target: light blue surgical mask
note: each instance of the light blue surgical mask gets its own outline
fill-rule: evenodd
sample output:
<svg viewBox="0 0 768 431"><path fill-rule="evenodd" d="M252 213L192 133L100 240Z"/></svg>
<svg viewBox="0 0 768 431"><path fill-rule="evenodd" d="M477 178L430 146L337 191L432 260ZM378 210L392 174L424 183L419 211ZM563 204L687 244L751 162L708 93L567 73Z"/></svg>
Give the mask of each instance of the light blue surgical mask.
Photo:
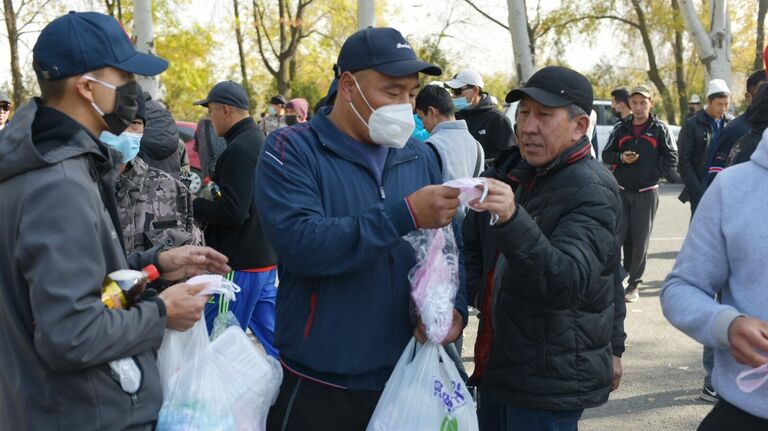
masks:
<svg viewBox="0 0 768 431"><path fill-rule="evenodd" d="M120 162L124 164L129 162L134 159L140 150L140 142L143 134L124 132L117 136L107 131L103 131L100 136L101 141L107 145L121 152L122 158Z"/></svg>
<svg viewBox="0 0 768 431"><path fill-rule="evenodd" d="M269 114L272 115L276 115L277 113L277 111L275 107L273 106L269 106L268 109Z"/></svg>
<svg viewBox="0 0 768 431"><path fill-rule="evenodd" d="M453 105L456 110L459 111L463 110L469 107L470 105L467 100L466 97L460 97L453 99Z"/></svg>

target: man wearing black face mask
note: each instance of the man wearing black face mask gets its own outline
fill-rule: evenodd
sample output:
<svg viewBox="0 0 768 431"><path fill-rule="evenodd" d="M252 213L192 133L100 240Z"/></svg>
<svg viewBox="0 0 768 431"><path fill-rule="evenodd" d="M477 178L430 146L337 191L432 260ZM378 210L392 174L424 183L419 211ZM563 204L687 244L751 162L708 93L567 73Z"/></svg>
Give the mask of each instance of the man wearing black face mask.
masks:
<svg viewBox="0 0 768 431"><path fill-rule="evenodd" d="M138 270L153 263L167 280L178 280L206 270L227 272L226 257L210 249L190 246L163 252L160 247L126 257L114 199L115 167L118 155L97 138L102 133L121 134L133 120L137 110L134 73L149 76L162 72L169 65L164 59L136 52L117 20L99 13L70 13L53 21L42 30L33 50L34 66L42 96L18 110L12 125L0 132L0 199L13 204L0 206L0 311L0 337L5 345L0 351L0 430L95 430L110 429L153 430L162 398L154 352L160 345L166 327L185 331L198 320L207 298L195 295L202 286L174 285L159 294L150 290L127 309L109 309L101 300L101 286L107 273L130 267ZM117 360L132 364L138 386L107 365Z"/></svg>

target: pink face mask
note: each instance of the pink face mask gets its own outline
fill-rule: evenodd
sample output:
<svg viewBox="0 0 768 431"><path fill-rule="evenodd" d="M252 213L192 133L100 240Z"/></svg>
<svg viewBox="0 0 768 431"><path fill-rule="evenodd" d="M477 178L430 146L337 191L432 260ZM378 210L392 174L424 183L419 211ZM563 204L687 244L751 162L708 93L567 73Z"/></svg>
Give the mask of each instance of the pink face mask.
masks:
<svg viewBox="0 0 768 431"><path fill-rule="evenodd" d="M768 379L768 363L759 367L741 372L737 377L736 382L739 389L746 393L751 393L763 385Z"/></svg>
<svg viewBox="0 0 768 431"><path fill-rule="evenodd" d="M463 178L459 179L453 180L444 183L443 185L448 187L460 189L459 199L462 206L466 206L475 211L480 212L486 211L483 209L477 209L472 207L469 203L477 200L482 203L487 196L488 192L487 184L483 178ZM491 219L490 224L494 225L498 219L498 214L491 214Z"/></svg>

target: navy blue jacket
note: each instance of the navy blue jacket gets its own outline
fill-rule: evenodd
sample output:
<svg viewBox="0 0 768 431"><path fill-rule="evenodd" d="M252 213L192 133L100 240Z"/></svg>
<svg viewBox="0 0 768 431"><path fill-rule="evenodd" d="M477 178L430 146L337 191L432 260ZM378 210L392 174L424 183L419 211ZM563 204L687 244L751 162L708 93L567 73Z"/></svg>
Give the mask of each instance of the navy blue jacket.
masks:
<svg viewBox="0 0 768 431"><path fill-rule="evenodd" d="M711 149L708 164L708 170L703 186L705 190L712 182L718 173L726 167L727 159L735 143L750 132L752 127L749 121L750 110L749 107L746 111L728 123L719 136L717 143L717 149L713 151Z"/></svg>
<svg viewBox="0 0 768 431"><path fill-rule="evenodd" d="M402 150L389 149L381 184L351 147L360 144L338 130L322 111L309 122L276 131L267 138L257 170L255 199L265 233L278 253L280 283L276 304L275 346L280 350L282 363L295 373L339 387L360 390L381 390L414 330L407 273L416 264L414 249L401 237L416 229L405 197L423 186L440 182L441 176L434 156L427 147L412 138ZM466 295L463 286L457 295L455 306L467 321Z"/></svg>

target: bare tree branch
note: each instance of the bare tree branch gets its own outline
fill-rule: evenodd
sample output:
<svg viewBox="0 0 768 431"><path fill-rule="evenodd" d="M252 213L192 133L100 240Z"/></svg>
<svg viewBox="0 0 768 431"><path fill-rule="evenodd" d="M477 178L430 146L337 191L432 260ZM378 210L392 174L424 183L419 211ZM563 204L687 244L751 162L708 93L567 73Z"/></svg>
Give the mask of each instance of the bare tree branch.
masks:
<svg viewBox="0 0 768 431"><path fill-rule="evenodd" d="M560 29L576 23L588 20L614 20L630 26L638 30L642 30L639 24L627 19L614 15L585 15L574 18L543 28L541 32L534 37L537 39L545 35L552 30L558 30Z"/></svg>
<svg viewBox="0 0 768 431"><path fill-rule="evenodd" d="M256 28L257 32L257 39L261 40L261 36L259 33L259 27L263 30L265 38L272 52L276 58L279 58L279 54L275 48L270 36L266 28L264 12L258 4L257 0L253 0L252 4L254 8L254 24Z"/></svg>
<svg viewBox="0 0 768 431"><path fill-rule="evenodd" d="M270 74L275 77L279 76L277 72L271 65L265 54L263 46L262 39L261 30L263 22L263 14L257 4L257 0L253 0L252 4L254 8L254 26L256 30L257 36L257 44L259 53L263 63ZM266 28L265 31L266 34ZM274 47L273 50L274 53Z"/></svg>
<svg viewBox="0 0 768 431"><path fill-rule="evenodd" d="M493 22L500 26L508 31L509 31L509 26L504 24L491 16L477 6L470 0L463 0L483 16Z"/></svg>

